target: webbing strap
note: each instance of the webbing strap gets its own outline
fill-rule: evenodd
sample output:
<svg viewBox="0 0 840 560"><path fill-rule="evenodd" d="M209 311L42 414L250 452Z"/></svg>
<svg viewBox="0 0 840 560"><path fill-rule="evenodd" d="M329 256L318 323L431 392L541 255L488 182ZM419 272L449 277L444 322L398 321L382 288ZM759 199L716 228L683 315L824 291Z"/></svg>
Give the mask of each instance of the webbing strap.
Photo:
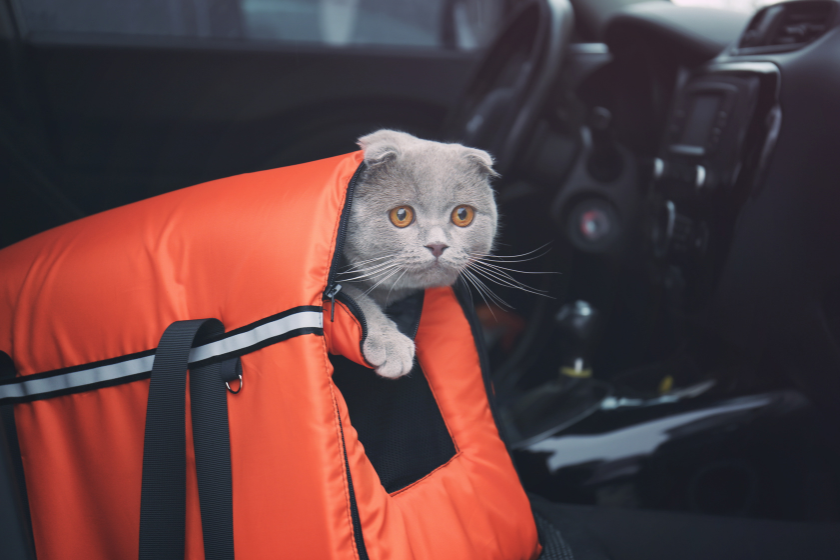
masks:
<svg viewBox="0 0 840 560"><path fill-rule="evenodd" d="M233 532L231 464L227 404L227 392L225 381L230 379L230 371L236 371L239 358L231 358L222 362L197 368L190 373L190 388L193 434L205 556L205 560L234 560Z"/></svg>
<svg viewBox="0 0 840 560"><path fill-rule="evenodd" d="M156 350L150 383L145 432L141 498L139 560L181 560L184 556L186 501L185 387L189 353L199 333L203 336L223 333L223 326L216 318L175 322L166 329ZM191 407L199 494L206 559L233 560L231 469L225 386L219 375L221 364L217 363L193 369L191 380Z"/></svg>
<svg viewBox="0 0 840 560"><path fill-rule="evenodd" d="M31 520L23 466L13 406L0 404L0 544L4 559L14 559L29 560L35 558ZM9 355L0 350L0 380L16 378L16 371L13 361Z"/></svg>

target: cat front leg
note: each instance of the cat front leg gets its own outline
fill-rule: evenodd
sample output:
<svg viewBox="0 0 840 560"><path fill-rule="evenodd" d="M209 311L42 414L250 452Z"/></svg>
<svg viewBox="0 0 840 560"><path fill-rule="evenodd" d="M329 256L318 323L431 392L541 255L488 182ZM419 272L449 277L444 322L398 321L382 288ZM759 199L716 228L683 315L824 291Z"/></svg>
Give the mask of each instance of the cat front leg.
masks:
<svg viewBox="0 0 840 560"><path fill-rule="evenodd" d="M378 304L356 287L348 286L343 291L356 302L364 315L367 326L367 336L362 347L363 354L368 363L372 365L378 375L388 378L397 378L409 373L413 366L415 351L415 345L413 340L399 331L395 323L384 314Z"/></svg>

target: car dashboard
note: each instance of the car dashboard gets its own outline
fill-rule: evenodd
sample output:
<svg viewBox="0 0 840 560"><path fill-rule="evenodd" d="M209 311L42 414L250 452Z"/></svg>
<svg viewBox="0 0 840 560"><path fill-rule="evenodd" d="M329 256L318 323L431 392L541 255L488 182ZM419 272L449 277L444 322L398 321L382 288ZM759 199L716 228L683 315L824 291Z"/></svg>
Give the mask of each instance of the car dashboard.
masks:
<svg viewBox="0 0 840 560"><path fill-rule="evenodd" d="M818 475L837 480L830 459L839 422L835 405L840 394L840 266L832 254L840 235L837 149L839 145L840 79L834 69L840 57L840 10L837 2L805 0L768 6L752 15L650 2L624 7L604 24L603 43L572 43L558 84L532 139L520 154L514 177L501 185L500 202L518 231L504 236L517 249L530 249L520 240L556 234L555 256L541 260L542 269L560 270L560 277L541 286L569 306L536 303L530 317L544 314L542 341L532 343L529 359L498 359L498 375L516 459L528 488L553 500L800 520L834 516L836 504L817 514L798 481ZM563 390L555 372L568 354L578 354L600 383ZM605 443L638 428L669 441L656 452L631 446L617 457ZM657 432L666 421L714 410L726 421L707 420L708 431L671 427L672 435ZM765 445L775 439L771 447L804 457L805 471L780 464ZM546 208L552 226L529 223L535 207ZM586 316L601 322L594 336L581 327ZM587 458L568 459L570 453L589 445ZM737 421L730 411L742 406L751 411ZM578 326L570 326L569 313L577 313ZM762 486L775 479L776 491Z"/></svg>

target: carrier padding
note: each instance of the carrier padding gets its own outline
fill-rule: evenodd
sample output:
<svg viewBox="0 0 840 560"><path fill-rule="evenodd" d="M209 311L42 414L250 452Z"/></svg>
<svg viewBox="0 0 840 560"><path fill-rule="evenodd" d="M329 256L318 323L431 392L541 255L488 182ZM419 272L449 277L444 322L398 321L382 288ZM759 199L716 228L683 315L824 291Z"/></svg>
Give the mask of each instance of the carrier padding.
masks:
<svg viewBox="0 0 840 560"><path fill-rule="evenodd" d="M200 318L219 318L229 331L295 307L322 304L347 186L362 159L360 152L312 163L228 178L176 191L80 220L43 233L0 251L0 349L11 355L20 375L30 375L154 349L166 326L176 321ZM309 333L242 357L247 386L239 395L228 395L231 434L236 556L242 559L282 556L293 558L355 558L343 458L324 337ZM14 405L38 559L82 558L106 560L137 557L142 459L148 380ZM187 558L203 557L190 423L187 417L188 469Z"/></svg>

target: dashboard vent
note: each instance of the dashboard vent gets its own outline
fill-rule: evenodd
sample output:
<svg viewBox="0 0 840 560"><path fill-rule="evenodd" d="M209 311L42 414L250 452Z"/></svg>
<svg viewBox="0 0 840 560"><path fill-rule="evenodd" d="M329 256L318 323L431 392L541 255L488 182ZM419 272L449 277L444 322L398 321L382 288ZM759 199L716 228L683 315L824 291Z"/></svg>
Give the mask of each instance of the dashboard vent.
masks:
<svg viewBox="0 0 840 560"><path fill-rule="evenodd" d="M746 54L789 51L797 49L817 39L833 27L836 17L838 2L831 0L803 0L773 5L765 8L756 13L741 38L736 54Z"/></svg>

